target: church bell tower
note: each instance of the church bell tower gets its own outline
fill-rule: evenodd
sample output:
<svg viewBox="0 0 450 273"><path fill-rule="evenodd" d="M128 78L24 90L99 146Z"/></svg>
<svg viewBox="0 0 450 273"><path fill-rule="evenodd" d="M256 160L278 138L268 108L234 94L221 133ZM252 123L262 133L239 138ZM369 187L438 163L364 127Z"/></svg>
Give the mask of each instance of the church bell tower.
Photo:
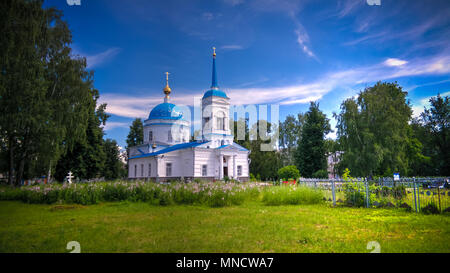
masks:
<svg viewBox="0 0 450 273"><path fill-rule="evenodd" d="M210 89L206 91L202 99L202 127L203 139L206 140L211 141L211 147L217 147L232 144L233 138L230 128L230 109L229 111L230 104L230 100L227 96L226 93L219 89L217 80L216 63L216 56L215 47L213 51L212 83Z"/></svg>

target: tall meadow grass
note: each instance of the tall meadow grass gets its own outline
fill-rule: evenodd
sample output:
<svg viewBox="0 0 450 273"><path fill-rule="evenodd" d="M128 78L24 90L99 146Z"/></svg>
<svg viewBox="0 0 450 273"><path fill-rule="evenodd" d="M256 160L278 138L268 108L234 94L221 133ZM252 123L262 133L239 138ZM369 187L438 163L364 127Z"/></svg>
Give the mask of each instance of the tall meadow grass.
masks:
<svg viewBox="0 0 450 273"><path fill-rule="evenodd" d="M321 191L316 189L304 186L281 186L279 187L270 187L265 189L262 194L263 194L262 201L267 205L287 205L310 204L317 204L323 202L323 195Z"/></svg>

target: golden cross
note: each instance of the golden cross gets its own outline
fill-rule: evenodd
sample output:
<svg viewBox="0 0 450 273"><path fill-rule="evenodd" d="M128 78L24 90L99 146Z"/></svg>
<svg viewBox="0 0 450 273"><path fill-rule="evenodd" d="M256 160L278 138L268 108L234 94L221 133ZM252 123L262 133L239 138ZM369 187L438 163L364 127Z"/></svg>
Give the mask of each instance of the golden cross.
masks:
<svg viewBox="0 0 450 273"><path fill-rule="evenodd" d="M166 80L168 83L168 77L170 73L169 72L165 72L166 76Z"/></svg>
<svg viewBox="0 0 450 273"><path fill-rule="evenodd" d="M214 46L213 49L213 56L216 56L216 51L215 53L216 48Z"/></svg>

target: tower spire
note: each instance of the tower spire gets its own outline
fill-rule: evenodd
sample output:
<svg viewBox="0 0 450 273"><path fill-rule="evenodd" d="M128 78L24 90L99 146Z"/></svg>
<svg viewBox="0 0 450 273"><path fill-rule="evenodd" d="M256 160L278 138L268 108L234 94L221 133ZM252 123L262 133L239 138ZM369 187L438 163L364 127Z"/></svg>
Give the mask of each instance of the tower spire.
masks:
<svg viewBox="0 0 450 273"><path fill-rule="evenodd" d="M166 78L166 85L164 89L163 90L163 91L165 95L164 102L166 102L166 104L169 100L169 96L171 92L171 88L169 87L168 78L169 74L170 74L169 72L165 72Z"/></svg>
<svg viewBox="0 0 450 273"><path fill-rule="evenodd" d="M213 65L212 76L212 80L211 89L219 89L219 87L217 83L216 64L215 66L216 52L215 53L216 48L214 46L213 48Z"/></svg>

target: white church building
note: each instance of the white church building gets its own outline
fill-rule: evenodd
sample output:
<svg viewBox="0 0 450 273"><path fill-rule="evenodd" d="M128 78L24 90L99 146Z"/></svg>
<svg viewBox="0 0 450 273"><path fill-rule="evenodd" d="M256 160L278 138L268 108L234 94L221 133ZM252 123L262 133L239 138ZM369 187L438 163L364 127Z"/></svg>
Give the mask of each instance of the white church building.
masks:
<svg viewBox="0 0 450 273"><path fill-rule="evenodd" d="M216 55L214 50L213 57L212 84L210 89L205 92L202 98L202 140L191 141L191 128L190 121L185 119L180 108L169 102L169 95L171 91L168 81L168 75L166 71L166 85L163 90L165 95L164 102L156 106L151 110L148 119L144 121L144 140L142 145L129 147L128 174L129 179L144 179L159 182L175 180L192 180L198 178L205 180L220 180L226 177L242 181L249 181L249 150L233 142L233 136L230 129L229 116L230 98L218 88L215 63Z"/></svg>

